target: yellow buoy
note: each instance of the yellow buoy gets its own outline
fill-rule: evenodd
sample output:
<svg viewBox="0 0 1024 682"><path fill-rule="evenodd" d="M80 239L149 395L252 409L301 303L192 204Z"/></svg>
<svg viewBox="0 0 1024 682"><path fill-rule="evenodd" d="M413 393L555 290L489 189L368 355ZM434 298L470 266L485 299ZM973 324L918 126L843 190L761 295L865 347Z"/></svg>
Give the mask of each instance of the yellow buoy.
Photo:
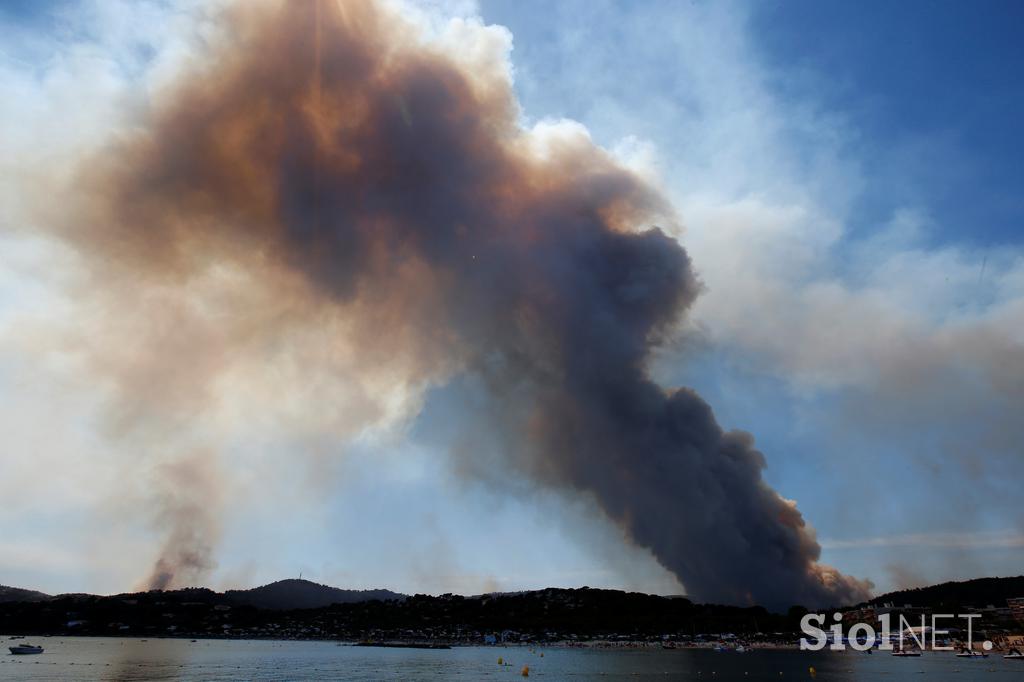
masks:
<svg viewBox="0 0 1024 682"><path fill-rule="evenodd" d="M524 677L528 677L529 675L529 667L524 665L521 671L521 676Z"/></svg>
<svg viewBox="0 0 1024 682"><path fill-rule="evenodd" d="M499 657L497 660L498 665L503 665L503 661L504 662L502 657Z"/></svg>

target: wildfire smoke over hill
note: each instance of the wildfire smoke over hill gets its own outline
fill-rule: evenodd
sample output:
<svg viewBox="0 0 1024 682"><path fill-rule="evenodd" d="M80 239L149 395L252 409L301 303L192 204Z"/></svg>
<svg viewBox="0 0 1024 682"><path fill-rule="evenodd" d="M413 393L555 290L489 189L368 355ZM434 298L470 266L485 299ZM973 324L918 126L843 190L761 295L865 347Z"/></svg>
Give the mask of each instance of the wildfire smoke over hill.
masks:
<svg viewBox="0 0 1024 682"><path fill-rule="evenodd" d="M764 459L746 433L722 431L707 404L694 391L661 387L649 375L649 354L672 330L700 291L689 257L672 236L676 219L666 199L591 141L578 125L546 123L524 130L503 58L504 34L468 22L452 26L446 40L431 42L388 4L317 2L299 3L242 2L223 10L203 58L195 60L128 125L78 167L66 204L41 207L41 216L85 261L101 315L88 345L91 370L116 386L113 432L134 443L150 443L187 426L191 415L238 399L249 405L281 398L277 386L317 377L318 390L303 393L294 412L342 439L417 411L425 389L467 374L485 388L489 425L502 440L503 463L540 486L591 497L637 546L648 548L699 600L770 605L852 603L866 597L868 585L818 563L820 548L797 508L763 482ZM175 453L161 503L160 523L173 529L154 574L161 585L179 584L205 569L218 528L210 508L225 474L215 465L188 466L196 457L213 462L220 444L192 432ZM285 376L262 374L253 368L288 347ZM181 484L185 470L200 481Z"/></svg>

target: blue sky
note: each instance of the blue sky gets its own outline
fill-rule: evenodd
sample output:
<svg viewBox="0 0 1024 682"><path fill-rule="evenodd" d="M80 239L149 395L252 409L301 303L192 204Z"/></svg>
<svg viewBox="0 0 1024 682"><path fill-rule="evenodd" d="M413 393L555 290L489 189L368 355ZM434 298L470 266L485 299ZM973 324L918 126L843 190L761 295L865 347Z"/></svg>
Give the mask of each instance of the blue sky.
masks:
<svg viewBox="0 0 1024 682"><path fill-rule="evenodd" d="M1016 31L1024 11L1017 2L991 2L981 8L956 1L883 3L818 2L799 0L792 2L754 3L737 8L736 31L743 31L751 59L756 61L772 94L782 100L807 103L823 116L836 118L854 162L861 164L866 185L857 195L848 227L853 235L869 232L897 208L909 203L926 206L935 223L928 236L935 243L968 242L987 247L1022 240L1021 217L1024 205L1018 191L1024 178L1019 159L1024 150L1019 122L1024 105L1020 71L1024 50ZM672 54L651 54L657 49L628 42L638 37L615 25L615 16L663 15L669 25L680 16L669 4L566 3L560 10L544 11L539 5L499 2L483 3L484 18L509 26L519 38L514 58L530 63L532 56L552 49L570 31L587 31L595 42L613 44L624 62L641 57L649 61L642 77L672 81ZM561 114L583 116L584 112L565 101ZM532 92L520 89L528 103ZM708 9L713 3L691 3Z"/></svg>
<svg viewBox="0 0 1024 682"><path fill-rule="evenodd" d="M1019 573L1024 561L1024 518L1017 492L1024 434L1024 215L1021 116L1024 97L1019 3L882 2L501 2L427 3L420 9L442 23L454 15L505 26L511 34L510 63L525 125L567 117L585 125L593 139L660 186L677 207L686 229L676 236L690 252L706 288L686 324L653 365L664 384L694 386L709 401L723 426L751 431L769 461L766 477L817 529L826 561L886 588L948 579ZM396 421L400 435L363 432L341 445L312 424L298 435L281 432L282 413L242 430L203 424L225 444L225 468L233 473L211 585L238 586L299 573L343 586L438 592L587 584L671 592L681 589L647 553L632 548L584 502L530 489L498 466L487 483L466 484L445 453L445 388L426 392ZM0 512L0 582L50 590L118 590L138 580L157 545L145 490L153 468L110 455L96 396L83 389L71 353L34 354L73 304L58 273L63 261L19 222L17 197L5 191L0 256L0 394L12 406L0 423L11 436L0 490L9 501ZM101 136L119 98L173 72L188 47L189 12L169 3L98 3L13 3L0 10L10 41L2 50L0 87L16 95L0 107L9 161L1 172L25 177L30 161ZM88 95L70 126L58 92ZM54 411L66 418L57 433L47 425ZM139 482L108 494L125 476ZM36 466L63 473L40 480Z"/></svg>
<svg viewBox="0 0 1024 682"><path fill-rule="evenodd" d="M860 158L871 181L859 201L853 225L869 224L899 205L910 202L925 204L937 221L931 237L936 242L971 242L984 247L1021 241L1022 171L1019 161L1024 149L1018 123L1024 106L1020 70L1024 49L1014 29L1024 17L1024 9L1016 2L991 2L979 7L955 1L882 3L798 2L758 3L753 8L750 27L757 46L773 73L773 85L786 97L816 99L823 108L844 115L856 135ZM893 170L909 166L915 171L911 177L894 177Z"/></svg>

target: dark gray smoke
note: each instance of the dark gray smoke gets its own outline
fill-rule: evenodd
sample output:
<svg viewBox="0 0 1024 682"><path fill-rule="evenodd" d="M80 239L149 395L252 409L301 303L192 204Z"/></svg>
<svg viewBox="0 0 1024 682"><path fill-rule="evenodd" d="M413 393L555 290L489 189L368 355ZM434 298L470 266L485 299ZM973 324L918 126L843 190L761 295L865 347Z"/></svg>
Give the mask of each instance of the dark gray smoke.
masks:
<svg viewBox="0 0 1024 682"><path fill-rule="evenodd" d="M223 486L211 452L197 451L161 467L159 493L153 497L156 503L157 525L166 531L164 543L146 583L146 588L162 590L185 585L197 586L201 578L215 565L214 554L216 540L219 534L218 514L220 507L218 499Z"/></svg>
<svg viewBox="0 0 1024 682"><path fill-rule="evenodd" d="M178 284L186 297L188 284L226 263L251 268L265 282L304 280L308 288L303 306L338 311L354 321L346 343L373 350L374 364L387 363L388 352L415 353L424 378L469 371L482 380L500 416L499 432L516 436L505 444L513 466L541 484L590 495L638 546L647 547L699 600L776 605L852 602L865 597L868 586L817 563L820 549L798 510L763 482L764 459L746 433L721 431L708 405L689 389L663 389L647 373L652 348L674 327L699 291L687 253L658 227L674 220L665 199L577 131L523 131L508 79L492 70L473 71L440 48L428 46L404 20L374 3L295 2L281 7L245 2L223 14L224 33L203 64L186 73L172 91L163 93L137 128L126 132L82 169L83 202L63 232L95 265L95 272L118 282L152 280Z"/></svg>

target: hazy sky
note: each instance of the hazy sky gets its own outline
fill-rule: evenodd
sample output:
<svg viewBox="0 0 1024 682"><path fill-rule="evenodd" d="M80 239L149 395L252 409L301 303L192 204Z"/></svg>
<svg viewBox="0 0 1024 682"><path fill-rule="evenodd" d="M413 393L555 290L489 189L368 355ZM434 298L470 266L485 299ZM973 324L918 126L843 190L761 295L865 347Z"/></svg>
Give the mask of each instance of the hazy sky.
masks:
<svg viewBox="0 0 1024 682"><path fill-rule="evenodd" d="M725 427L749 430L768 459L767 480L785 497L795 499L824 546L823 560L882 589L947 579L1016 574L1024 563L1024 512L1018 494L1024 432L1024 236L1021 45L1014 32L1024 13L1018 3L906 2L900 3L502 2L420 4L418 19L437 31L455 16L504 26L511 35L510 61L524 125L563 117L582 123L595 141L664 188L686 224L680 234L705 287L683 331L656 363L661 383L697 387ZM0 50L0 400L0 503L0 582L50 591L118 591L143 581L163 541L151 481L170 476L155 444L110 437L108 388L81 371L83 338L95 338L67 252L27 225L20 186L42 167L59 174L62 154L96 144L117 127L139 92L154 91L188 61L201 14L193 4L96 2L5 3L0 12L5 41ZM268 403L264 419L241 419L228 405L189 437L222 449L215 567L207 582L214 587L246 586L296 574L345 587L464 593L585 584L669 593L683 590L647 553L630 547L587 501L538 492L499 466L483 483L468 483L453 472L450 387L436 386L412 400L400 391L383 399L385 419L337 439L334 420L308 417L308 405L332 401L357 411L359 397L326 382L287 394L231 376L245 394Z"/></svg>

